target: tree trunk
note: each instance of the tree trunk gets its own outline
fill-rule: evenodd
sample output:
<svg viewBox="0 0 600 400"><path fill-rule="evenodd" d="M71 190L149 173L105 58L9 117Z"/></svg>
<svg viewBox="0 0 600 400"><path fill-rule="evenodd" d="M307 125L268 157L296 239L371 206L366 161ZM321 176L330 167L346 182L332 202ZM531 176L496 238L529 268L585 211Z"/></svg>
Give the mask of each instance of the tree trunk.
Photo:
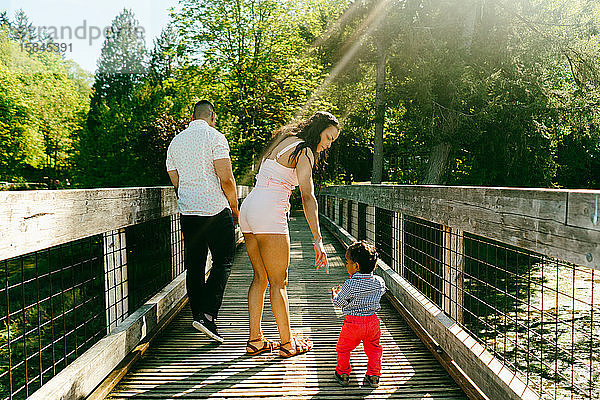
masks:
<svg viewBox="0 0 600 400"><path fill-rule="evenodd" d="M383 133L385 117L385 76L386 60L383 40L378 34L377 43L377 73L376 78L375 119L375 130L374 151L372 177L371 183L378 184L382 182L383 158Z"/></svg>
<svg viewBox="0 0 600 400"><path fill-rule="evenodd" d="M433 184L438 185L443 183L442 181L443 175L447 166L451 148L451 144L446 142L442 142L433 147L430 153L426 175L422 183L423 184Z"/></svg>

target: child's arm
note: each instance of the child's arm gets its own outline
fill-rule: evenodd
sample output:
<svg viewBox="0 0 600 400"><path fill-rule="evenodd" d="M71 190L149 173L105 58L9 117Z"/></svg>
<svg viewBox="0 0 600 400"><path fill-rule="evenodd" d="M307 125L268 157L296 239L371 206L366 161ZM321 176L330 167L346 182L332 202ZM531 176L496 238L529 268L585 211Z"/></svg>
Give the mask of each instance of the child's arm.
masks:
<svg viewBox="0 0 600 400"><path fill-rule="evenodd" d="M350 293L350 288L347 281L342 285L337 288L332 288L332 301L334 305L338 307L342 307L346 305L350 302L351 298Z"/></svg>
<svg viewBox="0 0 600 400"><path fill-rule="evenodd" d="M377 278L381 285L381 295L385 294L386 290L386 287L385 282L382 278L378 276Z"/></svg>
<svg viewBox="0 0 600 400"><path fill-rule="evenodd" d="M331 290L332 299L336 297L338 294L341 288L341 285L336 286L338 287L332 287Z"/></svg>

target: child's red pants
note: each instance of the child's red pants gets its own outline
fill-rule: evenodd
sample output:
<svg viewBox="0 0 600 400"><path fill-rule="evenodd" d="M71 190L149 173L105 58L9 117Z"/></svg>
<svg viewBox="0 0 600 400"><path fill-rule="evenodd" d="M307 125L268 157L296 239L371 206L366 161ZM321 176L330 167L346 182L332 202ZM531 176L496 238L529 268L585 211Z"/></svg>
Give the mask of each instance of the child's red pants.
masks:
<svg viewBox="0 0 600 400"><path fill-rule="evenodd" d="M355 316L347 315L343 326L341 330L336 348L337 354L337 364L336 371L340 374L348 374L351 372L350 359L350 354L362 341L365 353L368 358L367 371L367 375L381 375L381 366L382 348L380 344L380 322L375 313L369 316Z"/></svg>

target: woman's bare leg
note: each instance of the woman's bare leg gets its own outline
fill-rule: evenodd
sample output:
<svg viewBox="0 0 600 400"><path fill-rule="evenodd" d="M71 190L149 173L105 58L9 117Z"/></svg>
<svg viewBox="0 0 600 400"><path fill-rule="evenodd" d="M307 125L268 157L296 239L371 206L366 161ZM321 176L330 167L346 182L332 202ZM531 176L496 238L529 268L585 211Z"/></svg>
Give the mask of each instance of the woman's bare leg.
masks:
<svg viewBox="0 0 600 400"><path fill-rule="evenodd" d="M289 315L289 306L286 288L287 284L287 275L289 263L290 244L288 235L280 234L258 234L254 235L258 242L258 246L265 270L267 274L270 287L270 296L271 308L277 324L280 338L282 344L290 342L291 338Z"/></svg>
<svg viewBox="0 0 600 400"><path fill-rule="evenodd" d="M248 292L249 324L249 339L251 340L259 338L263 336L261 325L264 303L264 297L268 284L268 277L263 262L255 235L250 233L244 233L246 247L254 272L254 276Z"/></svg>

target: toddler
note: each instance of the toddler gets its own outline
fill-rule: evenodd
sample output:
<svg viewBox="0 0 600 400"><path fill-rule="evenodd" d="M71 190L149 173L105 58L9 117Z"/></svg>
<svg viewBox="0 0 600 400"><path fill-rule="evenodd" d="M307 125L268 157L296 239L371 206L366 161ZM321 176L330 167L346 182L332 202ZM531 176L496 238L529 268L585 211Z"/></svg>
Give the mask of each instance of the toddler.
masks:
<svg viewBox="0 0 600 400"><path fill-rule="evenodd" d="M372 387L378 387L381 373L381 364L382 348L380 344L380 323L376 313L380 308L380 300L385 291L385 284L382 278L373 274L377 259L377 253L374 247L361 240L350 245L345 254L346 268L351 277L344 284L332 289L332 299L334 306L341 307L346 316L345 321L340 333L336 348L337 354L337 365L335 373L336 380L343 386L347 386L349 382L349 375L351 371L350 360L350 354L362 341L365 352L368 358L367 371L363 383Z"/></svg>

